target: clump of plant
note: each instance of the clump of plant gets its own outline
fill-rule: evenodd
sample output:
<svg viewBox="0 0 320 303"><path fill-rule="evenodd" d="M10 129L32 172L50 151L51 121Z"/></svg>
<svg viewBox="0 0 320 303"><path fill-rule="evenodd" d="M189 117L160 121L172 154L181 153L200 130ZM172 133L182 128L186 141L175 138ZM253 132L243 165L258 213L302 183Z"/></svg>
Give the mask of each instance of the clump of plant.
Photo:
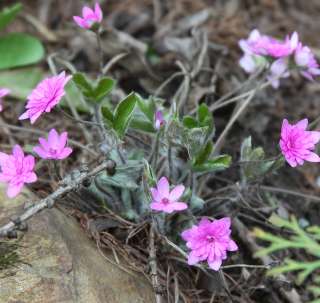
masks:
<svg viewBox="0 0 320 303"><path fill-rule="evenodd" d="M146 224L150 229L148 242L152 284L156 291L157 302L161 302L163 293L159 292L161 272L157 270L156 246L161 244L163 253L173 249L179 262L197 266L203 271L220 271L230 255L240 249L232 234L232 216L213 212L205 213L205 202L199 189L207 181L209 176L230 168L232 160L229 155L219 153L228 132L258 90L269 85L278 86L280 78L287 77L295 69L308 79L319 74L319 68L310 49L299 42L296 32L283 42L253 31L248 40L239 41L245 55L239 63L248 73L262 67L268 71L268 82L242 95L245 99L220 135L216 139L214 119L210 106L203 102L195 109L194 114L182 115L177 100L170 102L153 97L144 98L133 91L120 100L111 97L117 81L103 74L103 61L97 78L93 79L81 72L70 73L62 71L40 81L28 96L24 111L18 120L29 120L33 126L41 119L45 119L53 111L58 110L79 125L84 138L91 140L91 147L75 144L94 156L89 166L76 168L68 174L61 174L59 167L61 161L74 157L74 149L69 146L72 139L66 130L51 129L47 135L39 138L27 154L20 145L14 145L11 154L0 152L0 181L7 183L7 195L11 198L16 197L25 185L37 182L36 159L40 159L54 168L59 185L51 194L33 204L15 220L0 227L0 236L16 236L16 227L46 207L50 207L71 192L79 192L89 198L84 205L84 209L90 209L89 204L93 204L95 213L110 214L134 228L139 224ZM262 148L253 148L251 138L247 138L242 144L240 160L240 187L244 188L252 182L258 182L268 174L272 173L286 161L292 168L307 162L320 162L320 157L313 151L320 138L320 132L308 130L308 120L304 119L293 125L284 119L282 124L280 144L281 154L273 159L266 159ZM285 240L261 231L257 232L258 236L273 243L270 248L259 253L270 253L277 249L300 247L312 244L311 254L318 258L317 229L309 230L309 234L298 228L295 222L280 221L298 235ZM83 7L82 17L74 16L75 23L95 36L100 55L102 54L101 40L103 13L97 3L94 8ZM69 102L70 113L60 106L66 95L66 87L72 84L76 86L88 110L89 121L82 119L75 106ZM275 273L302 268L301 281L314 270L316 263L300 264L289 260L286 266L271 270ZM218 103L219 107L236 101L232 97ZM9 93L2 87L0 93L3 98ZM126 244L133 236L130 231ZM140 232L138 227L132 234Z"/></svg>

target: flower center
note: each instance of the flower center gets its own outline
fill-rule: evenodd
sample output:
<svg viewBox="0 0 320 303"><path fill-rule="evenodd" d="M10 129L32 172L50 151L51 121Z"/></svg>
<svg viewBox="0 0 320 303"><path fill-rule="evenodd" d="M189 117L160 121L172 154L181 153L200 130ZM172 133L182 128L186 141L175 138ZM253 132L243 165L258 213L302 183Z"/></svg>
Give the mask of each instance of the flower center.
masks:
<svg viewBox="0 0 320 303"><path fill-rule="evenodd" d="M169 204L169 202L170 202L168 198L163 198L162 201L163 204Z"/></svg>
<svg viewBox="0 0 320 303"><path fill-rule="evenodd" d="M49 148L49 150L50 154L51 154L55 155L57 152L57 150L53 148Z"/></svg>
<svg viewBox="0 0 320 303"><path fill-rule="evenodd" d="M215 241L215 240L214 236L208 235L206 237L207 242L211 243Z"/></svg>

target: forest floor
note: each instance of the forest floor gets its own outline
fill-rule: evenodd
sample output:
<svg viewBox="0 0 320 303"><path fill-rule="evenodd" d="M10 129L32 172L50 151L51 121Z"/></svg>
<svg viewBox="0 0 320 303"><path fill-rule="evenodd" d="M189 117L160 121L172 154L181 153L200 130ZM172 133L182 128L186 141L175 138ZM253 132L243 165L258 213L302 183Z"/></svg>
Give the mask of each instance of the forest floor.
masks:
<svg viewBox="0 0 320 303"><path fill-rule="evenodd" d="M187 74L196 69L201 70L189 83L186 92L185 112L192 111L199 102L205 102L210 106L218 99L242 86L248 77L237 63L242 54L237 42L242 38L246 38L251 30L255 28L266 34L281 38L296 30L304 43L310 46L320 57L319 20L320 1L316 0L151 0L109 0L100 2L104 13L104 27L107 31L102 37L105 63L115 60L109 67L108 74L117 80L117 94L121 96L134 91L145 97L157 93L168 105L181 87ZM308 117L311 122L320 115L320 87L318 83L306 81L300 77L292 77L283 80L279 89L268 88L256 94L247 111L233 126L222 145L222 151L232 156L234 163L228 170L215 174L209 181L210 191L203 192L204 198L215 197L213 208L218 203L218 211L222 211L222 205L228 206L231 217L236 218L233 228L234 237L240 245L239 253L232 257L232 263L265 265L251 269L241 268L225 270L224 280L218 275L215 281L198 272L184 268L178 273L180 281L185 278L185 284L176 284L184 302L237 302L248 303L309 302L311 296L304 285L296 285L292 274L279 278L270 278L265 276L267 260L253 258L259 243L251 233L256 226L271 230L266 220L274 209L264 204L266 199L278 205L275 212L284 217L293 215L311 225L320 225L320 170L318 165L306 164L293 170L287 166L280 169L276 175L266 177L261 184L255 184L241 197L244 201L238 203L239 158L241 142L250 135L255 146L263 146L268 159L279 155L278 143L282 119L287 118L292 122ZM72 17L81 11L82 1L49 0L45 1L23 1L24 13L8 30L29 32L39 37L45 44L47 54L57 54L78 70L94 75L99 67L97 51L89 34L82 32L73 24ZM0 129L0 149L10 151L11 143L18 142L26 146L39 137L37 131L45 131L63 123L72 138L82 144L86 143L77 124L67 119L61 120L61 113L55 112L37 124L37 129L34 133L26 122L18 122L16 117L23 111L24 102L14 102L1 114L0 123L8 125ZM39 197L43 197L57 186L57 182L44 167L38 184L31 188ZM217 137L223 131L233 112L235 104L213 111ZM127 247L121 247L121 234L111 228L109 233L102 233L98 239L107 246L117 240L116 249L131 263ZM89 162L93 157L81 148L75 148L75 157L65 162L60 168L62 172L83 162ZM73 212L83 227L93 217L75 208ZM125 43L108 32L108 27L115 28L126 35ZM43 74L50 73L49 65L45 61L40 67ZM289 253L302 260L308 258L302 253ZM284 254L273 257L273 262L282 262ZM174 285L176 276L168 271ZM176 262L160 257L160 262ZM56 60L59 69L65 62ZM172 79L166 86L160 87L168 79Z"/></svg>

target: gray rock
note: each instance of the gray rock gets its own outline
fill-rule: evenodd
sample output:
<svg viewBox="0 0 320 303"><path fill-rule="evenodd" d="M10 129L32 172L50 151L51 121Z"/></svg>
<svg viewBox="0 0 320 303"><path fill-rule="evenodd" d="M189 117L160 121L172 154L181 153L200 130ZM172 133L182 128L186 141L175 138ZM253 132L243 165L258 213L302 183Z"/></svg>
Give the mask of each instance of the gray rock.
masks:
<svg viewBox="0 0 320 303"><path fill-rule="evenodd" d="M23 262L19 262L13 267L0 271L0 302L13 303L147 303L154 302L154 296L151 286L143 277L133 273L131 275L123 271L116 266L106 261L99 252L94 244L79 227L77 223L72 217L68 217L58 209L49 209L37 215L28 222L29 230L19 242L18 254ZM6 199L4 188L0 185L0 224L7 222L12 215L22 211L24 202L27 201L26 197L31 195L26 192L15 199ZM111 253L108 257L112 259Z"/></svg>

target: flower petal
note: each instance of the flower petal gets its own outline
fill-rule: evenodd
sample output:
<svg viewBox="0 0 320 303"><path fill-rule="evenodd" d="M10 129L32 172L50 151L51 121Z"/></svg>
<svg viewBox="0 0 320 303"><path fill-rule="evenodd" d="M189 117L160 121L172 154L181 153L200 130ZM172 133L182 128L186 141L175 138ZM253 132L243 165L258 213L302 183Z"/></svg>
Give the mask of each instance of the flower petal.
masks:
<svg viewBox="0 0 320 303"><path fill-rule="evenodd" d="M171 191L169 195L169 200L172 201L177 201L182 195L185 189L186 188L182 185L178 185L174 187Z"/></svg>
<svg viewBox="0 0 320 303"><path fill-rule="evenodd" d="M306 156L304 156L304 160L311 162L320 162L320 157L315 153L311 152Z"/></svg>
<svg viewBox="0 0 320 303"><path fill-rule="evenodd" d="M296 127L302 130L306 130L308 126L308 119L306 118L302 120L295 124Z"/></svg>
<svg viewBox="0 0 320 303"><path fill-rule="evenodd" d="M19 184L12 183L14 184L9 183L7 190L7 194L9 198L13 198L18 195L21 191L23 187L24 184L22 183L17 183Z"/></svg>
<svg viewBox="0 0 320 303"><path fill-rule="evenodd" d="M47 159L49 155L48 154L43 148L39 146L35 146L33 149L33 150L39 157L43 159Z"/></svg>
<svg viewBox="0 0 320 303"><path fill-rule="evenodd" d="M163 197L164 197L168 198L169 196L169 183L167 178L166 177L162 177L158 182L157 185L157 189L159 193Z"/></svg>
<svg viewBox="0 0 320 303"><path fill-rule="evenodd" d="M72 153L73 149L69 147L65 147L67 148L64 148L62 152L59 154L58 159L60 159L61 160L66 158Z"/></svg>
<svg viewBox="0 0 320 303"><path fill-rule="evenodd" d="M162 203L154 202L150 204L150 208L153 210L159 211L163 211L164 207L164 205Z"/></svg>
<svg viewBox="0 0 320 303"><path fill-rule="evenodd" d="M220 259L216 259L211 262L208 262L209 267L214 270L217 271L220 269L222 262L222 260Z"/></svg>
<svg viewBox="0 0 320 303"><path fill-rule="evenodd" d="M182 202L172 202L168 205L167 209L171 210L172 208L172 211L180 211L184 210L188 208L188 205L186 203Z"/></svg>

